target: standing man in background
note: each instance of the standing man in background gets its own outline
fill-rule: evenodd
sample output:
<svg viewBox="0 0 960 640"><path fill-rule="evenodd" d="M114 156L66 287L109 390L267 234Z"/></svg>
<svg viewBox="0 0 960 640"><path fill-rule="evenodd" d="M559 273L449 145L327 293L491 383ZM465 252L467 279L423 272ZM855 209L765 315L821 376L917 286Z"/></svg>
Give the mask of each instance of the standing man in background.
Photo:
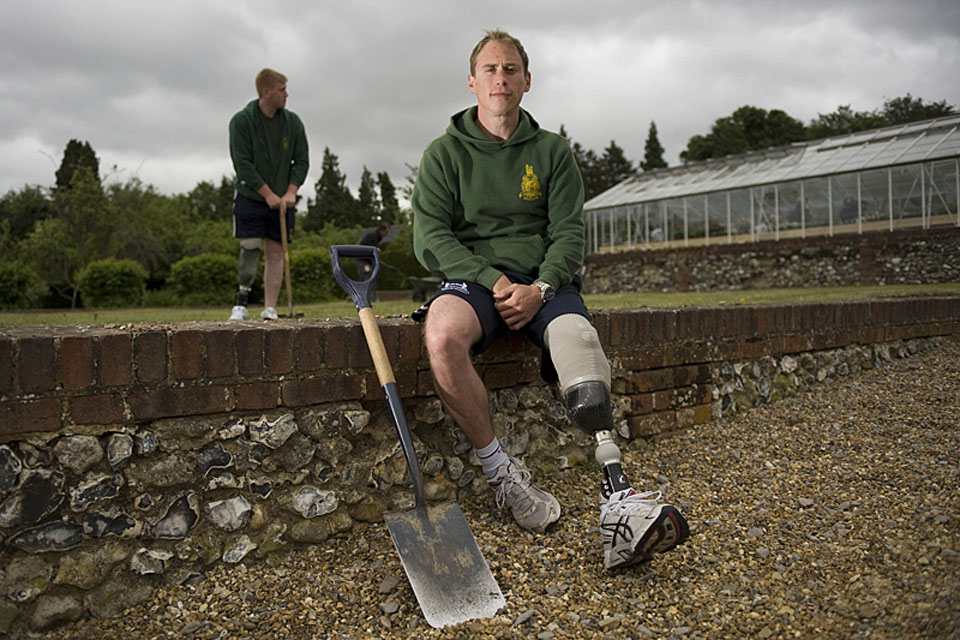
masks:
<svg viewBox="0 0 960 640"><path fill-rule="evenodd" d="M265 249L264 288L264 308L260 317L269 321L277 318L276 305L283 278L283 249L279 215L285 215L288 236L292 236L295 220L295 207L298 190L305 180L309 169L308 145L304 127L299 117L285 108L287 97L287 77L266 67L257 74L255 83L258 96L232 117L229 126L230 153L236 175L236 186L233 215L234 236L240 240L240 252L238 262L238 290L230 320L245 320L250 317L247 310L248 296L258 270L262 243Z"/></svg>

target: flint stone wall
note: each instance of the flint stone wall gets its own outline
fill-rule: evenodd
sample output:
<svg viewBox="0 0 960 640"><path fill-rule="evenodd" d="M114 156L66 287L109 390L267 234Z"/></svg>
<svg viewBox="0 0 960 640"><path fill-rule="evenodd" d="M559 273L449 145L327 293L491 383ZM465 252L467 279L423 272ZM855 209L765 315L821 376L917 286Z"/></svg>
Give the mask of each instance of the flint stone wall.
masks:
<svg viewBox="0 0 960 640"><path fill-rule="evenodd" d="M615 293L627 291L701 291L840 286L939 283L960 281L960 227L943 228L785 239L752 243L714 244L699 247L643 250L587 256L583 290L587 293Z"/></svg>
<svg viewBox="0 0 960 640"><path fill-rule="evenodd" d="M21 637L85 616L109 616L149 598L160 584L195 581L213 564L251 562L307 544L317 544L362 522L380 523L384 510L409 508L413 503L404 461L357 321L299 321L286 323L219 323L55 329L5 329L0 336L0 636ZM847 303L603 311L593 317L612 365L616 431L623 448L642 443L644 438L722 417L726 413L777 400L960 335L960 296ZM518 335L509 335L476 362L490 390L494 422L505 449L543 474L592 461L592 439L569 425L557 391L539 379L539 354ZM418 324L390 317L380 321L432 500L452 499L470 492L488 492L469 444L433 395Z"/></svg>

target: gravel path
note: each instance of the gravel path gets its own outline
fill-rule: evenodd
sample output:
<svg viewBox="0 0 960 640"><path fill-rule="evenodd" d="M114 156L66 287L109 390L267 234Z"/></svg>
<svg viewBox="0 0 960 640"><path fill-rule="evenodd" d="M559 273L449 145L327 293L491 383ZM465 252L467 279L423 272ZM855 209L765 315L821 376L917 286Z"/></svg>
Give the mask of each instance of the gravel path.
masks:
<svg viewBox="0 0 960 640"><path fill-rule="evenodd" d="M430 629L422 618L383 525L365 526L320 547L292 553L267 563L211 570L199 584L163 590L148 602L111 619L80 622L47 634L51 639L208 638L618 638L957 638L960 628L960 342L945 341L935 349L826 384L812 392L624 450L624 470L643 489L662 484L667 497L679 504L692 526L689 543L642 566L610 573L602 569L597 522L599 472L576 468L541 481L564 505L564 515L556 529L545 537L524 533L492 507L492 494L461 505L508 603L498 616L443 630Z"/></svg>

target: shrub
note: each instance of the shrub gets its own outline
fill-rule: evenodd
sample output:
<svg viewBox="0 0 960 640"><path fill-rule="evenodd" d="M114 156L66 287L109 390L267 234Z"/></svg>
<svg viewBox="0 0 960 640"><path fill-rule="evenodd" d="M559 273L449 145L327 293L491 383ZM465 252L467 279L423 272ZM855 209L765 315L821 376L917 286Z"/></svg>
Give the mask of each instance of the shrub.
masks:
<svg viewBox="0 0 960 640"><path fill-rule="evenodd" d="M398 233L397 237L380 253L381 266L378 286L379 290L405 290L413 288L407 277L422 277L430 275L420 264L416 258L413 249L413 235L412 226L408 225Z"/></svg>
<svg viewBox="0 0 960 640"><path fill-rule="evenodd" d="M0 309L8 310L17 309L26 309L36 307L38 303L47 292L47 286L34 270L19 261L8 263L0 263Z"/></svg>
<svg viewBox="0 0 960 640"><path fill-rule="evenodd" d="M187 306L222 305L231 304L236 290L237 272L237 257L222 254L207 253L182 259L172 265L170 275L167 282L168 286L178 298L179 304ZM257 282L263 279L257 277Z"/></svg>
<svg viewBox="0 0 960 640"><path fill-rule="evenodd" d="M291 255L290 260L290 268L294 302L317 302L329 300L341 297L341 291L334 278L328 250L320 249L308 249ZM281 292L280 299L285 301L285 293Z"/></svg>
<svg viewBox="0 0 960 640"><path fill-rule="evenodd" d="M228 220L204 220L191 225L183 240L183 256L194 256L206 253L220 253L236 257L239 251L239 244L237 239L233 237L232 222Z"/></svg>
<svg viewBox="0 0 960 640"><path fill-rule="evenodd" d="M181 301L175 292L169 286L161 289L152 289L148 288L145 293L143 304L146 307L176 307L181 305Z"/></svg>
<svg viewBox="0 0 960 640"><path fill-rule="evenodd" d="M346 228L337 228L332 223L328 223L318 231L301 231L297 229L294 235L295 243L291 245L291 249L303 250L310 249L321 249L328 250L329 246L345 244L349 245L356 244L364 230L361 226Z"/></svg>
<svg viewBox="0 0 960 640"><path fill-rule="evenodd" d="M81 295L85 307L123 307L140 306L142 302L148 273L140 264L132 260L122 260L114 258L108 258L89 263L77 276L77 288Z"/></svg>

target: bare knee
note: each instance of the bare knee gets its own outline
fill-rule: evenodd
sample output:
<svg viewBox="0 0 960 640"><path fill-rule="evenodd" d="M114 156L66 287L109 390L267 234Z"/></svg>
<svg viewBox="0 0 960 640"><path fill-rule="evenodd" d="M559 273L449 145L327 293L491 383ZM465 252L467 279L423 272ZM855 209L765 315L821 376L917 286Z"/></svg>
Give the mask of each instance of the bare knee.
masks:
<svg viewBox="0 0 960 640"><path fill-rule="evenodd" d="M428 322L425 329L424 340L431 364L435 367L446 363L452 363L469 359L469 354L471 343L464 336L462 332L458 332L447 325L437 324L432 325Z"/></svg>
<svg viewBox="0 0 960 640"><path fill-rule="evenodd" d="M462 363L470 360L470 347L482 337L482 330L475 313L469 303L454 296L442 296L432 303L425 323L424 341L433 367L447 363Z"/></svg>

